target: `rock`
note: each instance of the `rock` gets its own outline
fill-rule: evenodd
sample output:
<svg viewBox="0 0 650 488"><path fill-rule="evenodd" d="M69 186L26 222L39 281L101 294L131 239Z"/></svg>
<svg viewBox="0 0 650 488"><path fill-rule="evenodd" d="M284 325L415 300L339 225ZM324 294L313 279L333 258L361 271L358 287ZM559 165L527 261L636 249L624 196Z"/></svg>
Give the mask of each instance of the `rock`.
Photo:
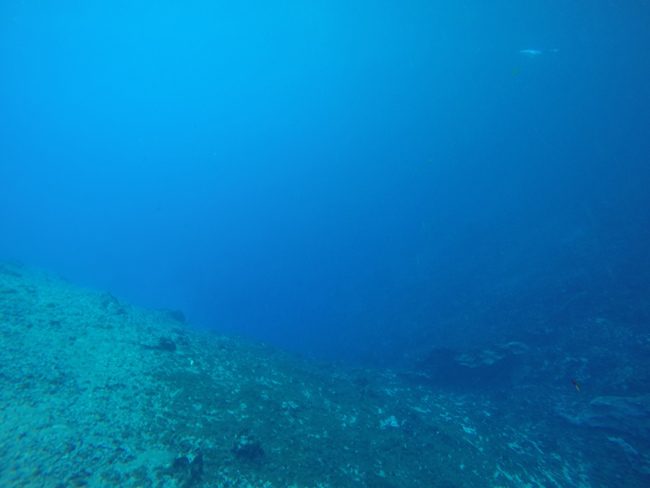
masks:
<svg viewBox="0 0 650 488"><path fill-rule="evenodd" d="M110 293L104 293L101 299L101 307L108 312L115 315L125 315L126 311L117 298Z"/></svg>
<svg viewBox="0 0 650 488"><path fill-rule="evenodd" d="M184 324L186 323L186 319L185 315L181 310L163 309L161 311L163 315L164 315L173 321Z"/></svg>
<svg viewBox="0 0 650 488"><path fill-rule="evenodd" d="M238 435L234 443L231 451L238 459L250 462L260 462L265 455L265 453L259 441L249 434L244 432Z"/></svg>
<svg viewBox="0 0 650 488"><path fill-rule="evenodd" d="M177 485L186 488L190 488L199 484L203 474L203 454L199 451L189 456L180 456L175 459L174 460L171 466L165 473L175 478Z"/></svg>
<svg viewBox="0 0 650 488"><path fill-rule="evenodd" d="M526 355L529 349L523 342L510 342L486 348L467 351L456 351L449 349L435 349L422 361L418 365L421 373L432 383L458 387L490 387L511 384L526 373Z"/></svg>
<svg viewBox="0 0 650 488"><path fill-rule="evenodd" d="M174 352L177 347L175 343L172 339L165 337L159 337L158 344L154 345L143 345L144 349L164 351L169 352Z"/></svg>
<svg viewBox="0 0 650 488"><path fill-rule="evenodd" d="M650 394L632 397L614 396L600 396L593 399L583 408L576 413L570 414L563 410L557 410L560 416L575 425L593 428L599 428L630 435L645 437L650 436Z"/></svg>

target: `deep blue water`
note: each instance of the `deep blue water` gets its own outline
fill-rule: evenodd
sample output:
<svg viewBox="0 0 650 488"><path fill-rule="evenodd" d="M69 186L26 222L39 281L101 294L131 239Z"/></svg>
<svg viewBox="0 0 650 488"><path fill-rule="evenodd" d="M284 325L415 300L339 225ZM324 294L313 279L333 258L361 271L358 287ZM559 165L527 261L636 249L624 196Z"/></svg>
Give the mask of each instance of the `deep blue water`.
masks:
<svg viewBox="0 0 650 488"><path fill-rule="evenodd" d="M144 306L180 309L198 326L242 334L309 355L392 364L434 347L516 339L541 324L559 326L603 316L618 323L648 324L650 307L643 304L650 290L650 28L650 6L644 1L351 2L51 1L32 2L8 0L0 3L0 257L56 271L72 281L100 289Z"/></svg>

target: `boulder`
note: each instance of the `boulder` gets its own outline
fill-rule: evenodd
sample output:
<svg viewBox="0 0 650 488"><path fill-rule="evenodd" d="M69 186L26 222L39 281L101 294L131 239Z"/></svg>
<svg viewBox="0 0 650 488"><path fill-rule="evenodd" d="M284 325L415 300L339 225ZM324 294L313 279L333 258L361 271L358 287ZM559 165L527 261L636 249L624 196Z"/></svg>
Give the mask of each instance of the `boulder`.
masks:
<svg viewBox="0 0 650 488"><path fill-rule="evenodd" d="M456 351L449 349L436 349L432 351L418 364L419 370L430 382L449 386L464 387L489 387L511 385L527 372L526 359L529 348L522 342L510 342L485 348L465 351Z"/></svg>
<svg viewBox="0 0 650 488"><path fill-rule="evenodd" d="M559 414L574 425L593 428L600 428L619 433L645 437L650 437L650 394L632 397L616 396L599 396L590 401L587 405L570 415L565 411L560 410Z"/></svg>

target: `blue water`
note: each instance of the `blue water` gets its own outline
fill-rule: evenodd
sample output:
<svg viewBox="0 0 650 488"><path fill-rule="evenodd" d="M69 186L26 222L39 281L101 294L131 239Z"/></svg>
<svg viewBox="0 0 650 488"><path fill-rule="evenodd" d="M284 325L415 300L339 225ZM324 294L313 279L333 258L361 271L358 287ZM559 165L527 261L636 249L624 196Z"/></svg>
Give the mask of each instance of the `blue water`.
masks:
<svg viewBox="0 0 650 488"><path fill-rule="evenodd" d="M307 355L365 363L402 364L436 346L467 347L520 338L537 328L563 326L598 317L643 328L649 321L650 169L650 5L641 1L366 2L52 1L31 2L7 0L0 4L0 258L37 266L143 306L180 309L195 326L239 334Z"/></svg>

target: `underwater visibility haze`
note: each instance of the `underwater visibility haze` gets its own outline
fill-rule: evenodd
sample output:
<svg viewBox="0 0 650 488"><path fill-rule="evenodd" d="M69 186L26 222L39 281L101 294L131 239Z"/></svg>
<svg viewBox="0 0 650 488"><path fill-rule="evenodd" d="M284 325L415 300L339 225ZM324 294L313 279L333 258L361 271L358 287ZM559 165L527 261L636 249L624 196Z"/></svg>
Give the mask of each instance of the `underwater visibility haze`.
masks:
<svg viewBox="0 0 650 488"><path fill-rule="evenodd" d="M21 455L0 448L0 480L4 486L127 486L201 486L594 486L649 486L650 480L650 189L650 4L643 1L313 1L5 1L0 3L0 249L4 364L16 364L0 377L17 387L38 368L39 346L28 350L35 363L15 362L29 335L66 334L43 361L63 361L88 333L62 318L112 315L116 344L136 344L144 359L131 365L126 348L118 360L68 363L125 379L157 370L160 398L146 405L171 414L199 409L206 423L219 417L208 408L261 405L277 399L256 383L262 370L277 370L276 384L289 385L269 417L305 429L300 446L257 425L209 424L225 438L223 451L203 439L208 425L147 451L142 444L119 444L121 467L91 464L77 472L56 462L34 474L38 453L27 443ZM318 408L331 408L345 429L329 437L362 459L353 469L330 457ZM96 299L43 276L36 268L62 277L77 286L109 294ZM282 459L311 450L295 470L281 471ZM224 334L222 342L202 348L192 334ZM224 396L251 393L214 406L206 397L211 387ZM166 393L193 390L186 406L166 401ZM463 441L435 419L458 422ZM189 381L197 366L216 383ZM167 318L133 311L126 304L164 312ZM288 353L299 373L273 358ZM19 434L6 427L1 439L8 444ZM88 460L100 448L86 440ZM25 413L16 409L11 419L19 426ZM256 350L263 341L278 353ZM142 420L133 416L123 425L138 426ZM168 432L159 423L146 432ZM92 355L112 354L98 345ZM172 318L192 332L180 333ZM33 433L21 438L43 441Z"/></svg>

